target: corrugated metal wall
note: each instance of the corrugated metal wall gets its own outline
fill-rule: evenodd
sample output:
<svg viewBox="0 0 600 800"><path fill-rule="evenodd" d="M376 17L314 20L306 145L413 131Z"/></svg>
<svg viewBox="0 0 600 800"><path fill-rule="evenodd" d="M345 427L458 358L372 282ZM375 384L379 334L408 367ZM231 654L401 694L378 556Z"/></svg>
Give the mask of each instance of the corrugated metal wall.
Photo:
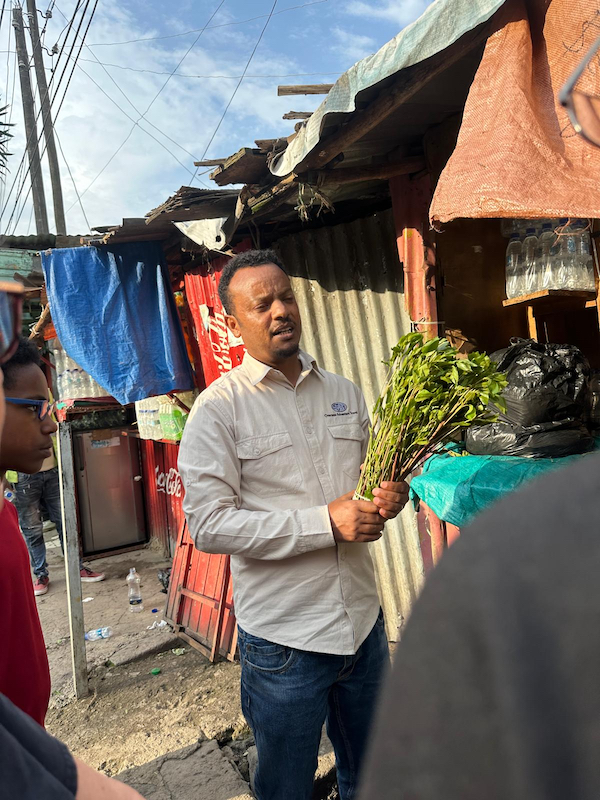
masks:
<svg viewBox="0 0 600 800"><path fill-rule="evenodd" d="M279 240L276 245L290 274L303 317L303 346L324 368L349 378L363 390L368 406L372 408L385 379L385 369L382 363L402 335L410 330L410 321L404 306L402 267L399 262L391 209L354 222L299 233ZM397 628L406 618L423 581L423 565L414 511L407 507L399 520L388 524L383 538L372 547L388 635L391 641L397 641Z"/></svg>

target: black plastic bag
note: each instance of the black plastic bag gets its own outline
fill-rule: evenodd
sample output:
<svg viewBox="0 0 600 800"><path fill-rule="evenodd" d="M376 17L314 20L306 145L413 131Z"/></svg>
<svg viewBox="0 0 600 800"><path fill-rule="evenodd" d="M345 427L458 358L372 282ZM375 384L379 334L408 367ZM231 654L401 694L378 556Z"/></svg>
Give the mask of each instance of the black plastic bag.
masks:
<svg viewBox="0 0 600 800"><path fill-rule="evenodd" d="M472 455L491 455L514 456L534 458L557 458L591 451L594 447L594 440L586 428L576 420L568 419L560 421L544 423L527 427L522 427L501 421L468 429L466 439L466 448Z"/></svg>
<svg viewBox="0 0 600 800"><path fill-rule="evenodd" d="M502 455L538 458L555 458L587 452L593 449L594 441L584 423L588 392L589 364L579 349L572 345L542 344L529 340L513 340L510 347L492 354L491 358L507 376L508 384L503 393L506 404L506 412L491 406L499 418L496 423L469 429L466 435L466 449L474 455Z"/></svg>
<svg viewBox="0 0 600 800"><path fill-rule="evenodd" d="M498 411L499 420L525 428L535 425L570 419L579 424L585 417L588 381L590 373L589 363L578 348L572 345L542 344L529 340L514 340L510 347L491 356L508 378L508 385L503 394L507 407L505 413Z"/></svg>

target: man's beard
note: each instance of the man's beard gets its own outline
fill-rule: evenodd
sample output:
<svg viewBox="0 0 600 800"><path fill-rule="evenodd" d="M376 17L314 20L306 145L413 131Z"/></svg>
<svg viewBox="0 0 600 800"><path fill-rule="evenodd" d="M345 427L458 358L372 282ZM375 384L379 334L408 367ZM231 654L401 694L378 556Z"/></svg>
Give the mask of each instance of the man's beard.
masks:
<svg viewBox="0 0 600 800"><path fill-rule="evenodd" d="M291 343L286 346L283 346L274 351L275 356L280 359L288 358L298 353L300 348L298 343Z"/></svg>

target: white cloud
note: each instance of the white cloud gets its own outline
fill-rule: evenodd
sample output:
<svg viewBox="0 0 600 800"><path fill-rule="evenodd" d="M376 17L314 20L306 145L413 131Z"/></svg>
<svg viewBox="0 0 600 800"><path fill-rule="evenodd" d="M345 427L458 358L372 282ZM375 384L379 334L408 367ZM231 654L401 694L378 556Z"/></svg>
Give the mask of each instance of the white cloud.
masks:
<svg viewBox="0 0 600 800"><path fill-rule="evenodd" d="M236 79L217 78L191 79L173 76L133 135L81 199L91 225L113 224L125 217L142 216L183 185L191 183L194 160L201 158L237 83ZM167 76L106 67L114 83L100 65L84 61L80 67L104 89L120 109L100 91L78 67L75 72L56 127L79 193L84 191L123 142L134 124L125 114L137 121L166 81ZM290 98L277 98L277 78L247 78L242 84L206 156L225 157L243 146L253 146L253 139L290 134L294 124L281 120L284 113L290 110ZM186 58L179 71L191 75L240 75L261 29L235 27L206 32ZM170 39L92 48L99 61L135 68L167 72L173 70L194 40L194 35ZM103 0L89 34L90 43L111 42L166 34L133 14L131 6L115 0ZM307 72L306 65L276 48L261 45L248 71L250 75L276 75ZM84 233L88 231L72 184L59 152L66 209L75 204L67 215L68 233ZM18 82L13 108L14 134L7 191L16 173L25 144ZM50 47L65 21L55 11L55 29L49 29L46 42ZM31 207L27 201L16 232L27 234ZM52 205L49 176L45 173L46 201L52 231ZM0 223L0 229L4 234L14 204L12 198ZM69 16L76 2L65 0L60 7ZM164 144L163 148L139 128L143 128ZM82 57L94 60L90 50L84 47ZM187 21L184 30L198 26ZM0 40L0 48L5 48L6 38ZM173 155L186 166L180 167ZM206 175L202 180L213 186Z"/></svg>
<svg viewBox="0 0 600 800"><path fill-rule="evenodd" d="M380 0L374 4L360 0L352 0L345 10L352 15L369 17L373 19L385 20L399 25L399 30L417 19L431 3L431 0Z"/></svg>
<svg viewBox="0 0 600 800"><path fill-rule="evenodd" d="M334 27L333 32L335 39L334 49L348 60L348 66L374 52L377 48L377 44L375 40L368 36L354 33L345 29L338 27Z"/></svg>
<svg viewBox="0 0 600 800"><path fill-rule="evenodd" d="M201 158L236 85L237 79L173 77L122 149L114 155L132 128L133 122L145 111L168 76L132 70L173 71L198 34L82 49L80 68L76 69L56 127L79 193L86 189L113 155L113 160L82 198L91 225L113 224L125 217L142 216L191 179L193 160ZM426 3L407 0L395 4L389 0L351 0L352 26L330 28L327 5L318 5L274 17L248 71L249 75L279 76L325 70L339 74L361 58L373 52L394 35L397 18L393 9L398 7L410 15ZM277 83L304 83L304 79L247 78L242 84L206 156L225 157L243 146L252 146L255 139L291 134L294 124L281 120L288 110L313 110L322 97L277 98ZM162 37L201 27L214 9L213 0L181 0L172 13L158 0L101 0L88 36L89 43L113 43L148 37ZM178 71L190 75L240 76L264 23L262 18L256 22L205 31ZM14 137L6 187L6 194L17 172L25 144L18 78L13 104ZM69 234L88 232L72 183L59 152L66 209ZM246 0L229 0L212 24L244 19L264 12L262 3L250 13ZM55 9L44 43L51 48L66 23ZM31 203L27 201L16 230L20 234L36 232L33 224L29 226ZM379 20L376 39L360 30L362 14ZM9 54L10 75L6 85L0 85L0 104L10 102L14 56ZM0 233L13 232L14 225L6 229L14 204L14 193L0 222ZM14 50L13 35L7 48L8 24L0 31L0 50ZM45 170L46 199L52 231L52 206L49 177ZM77 0L60 0L60 10L70 18ZM91 63L92 51L101 62L132 68L123 69ZM305 78L308 83L332 80L333 74ZM112 102L89 79L93 78L111 98ZM0 78L6 77L3 55ZM160 140L162 147L140 128ZM299 41L298 32L309 33ZM213 186L206 175L202 180Z"/></svg>

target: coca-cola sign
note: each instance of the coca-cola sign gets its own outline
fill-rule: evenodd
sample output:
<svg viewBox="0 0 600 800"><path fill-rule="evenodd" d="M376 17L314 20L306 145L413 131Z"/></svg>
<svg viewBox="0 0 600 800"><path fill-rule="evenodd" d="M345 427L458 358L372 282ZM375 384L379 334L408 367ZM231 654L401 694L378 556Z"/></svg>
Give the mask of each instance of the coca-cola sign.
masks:
<svg viewBox="0 0 600 800"><path fill-rule="evenodd" d="M172 467L167 473L159 472L158 464L155 469L157 491L165 493L168 495L180 498L183 490L181 477L178 471Z"/></svg>

